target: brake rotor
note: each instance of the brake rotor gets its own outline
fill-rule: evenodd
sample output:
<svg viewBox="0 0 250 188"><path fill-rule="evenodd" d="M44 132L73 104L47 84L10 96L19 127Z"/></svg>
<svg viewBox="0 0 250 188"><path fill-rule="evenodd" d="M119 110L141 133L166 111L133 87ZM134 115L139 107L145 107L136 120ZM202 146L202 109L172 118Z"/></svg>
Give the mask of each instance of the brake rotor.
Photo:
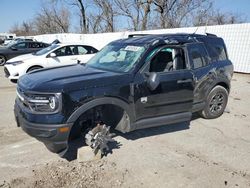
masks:
<svg viewBox="0 0 250 188"><path fill-rule="evenodd" d="M101 154L104 155L108 152L110 148L109 149L108 143L110 142L114 142L115 140L111 138L115 135L110 133L110 127L103 124L98 123L96 127L95 127L91 130L85 135L85 143L92 148L95 154L96 155L100 149Z"/></svg>

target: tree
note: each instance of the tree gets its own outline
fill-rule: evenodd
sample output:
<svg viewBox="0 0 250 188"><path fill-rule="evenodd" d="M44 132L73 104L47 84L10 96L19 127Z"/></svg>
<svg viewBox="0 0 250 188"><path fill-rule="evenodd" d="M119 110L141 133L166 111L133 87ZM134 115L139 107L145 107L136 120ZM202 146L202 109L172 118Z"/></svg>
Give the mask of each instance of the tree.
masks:
<svg viewBox="0 0 250 188"><path fill-rule="evenodd" d="M37 33L41 34L42 33L65 33L69 31L70 21L69 22L70 15L69 11L66 9L62 7L61 9L56 9L55 5L50 8L51 7L42 7L42 9L40 13L38 13L34 20L34 23Z"/></svg>
<svg viewBox="0 0 250 188"><path fill-rule="evenodd" d="M156 10L159 15L160 19L159 18L160 22L159 28L172 28L177 27L190 26L191 19L193 14L194 14L199 10L209 9L211 6L211 1L209 0L154 0L153 2L156 8L155 10Z"/></svg>
<svg viewBox="0 0 250 188"><path fill-rule="evenodd" d="M232 13L227 13L217 9L217 10L210 9L209 11L202 11L195 15L194 19L192 20L194 21L193 24L195 26L214 25L234 24L244 22L244 19L239 15Z"/></svg>
<svg viewBox="0 0 250 188"><path fill-rule="evenodd" d="M97 31L102 32L114 32L115 30L115 25L114 20L116 15L117 17L117 13L115 10L112 0L105 0L107 1L99 0L93 0L95 7L94 7L97 11L94 12L98 12L94 15L95 14L91 14L91 19L89 22L92 26L93 32L96 33Z"/></svg>
<svg viewBox="0 0 250 188"><path fill-rule="evenodd" d="M139 30L146 30L149 22L148 19L149 19L149 15L151 11L152 0L114 0L114 2L116 6L118 11L118 15L119 15L127 19L129 27L136 31Z"/></svg>
<svg viewBox="0 0 250 188"><path fill-rule="evenodd" d="M36 34L36 32L32 26L33 25L32 22L22 21L24 22L20 25L17 23L14 24L9 31L10 33L14 33L18 36L27 36Z"/></svg>
<svg viewBox="0 0 250 188"><path fill-rule="evenodd" d="M83 1L85 0L49 0L53 3L56 3L60 1L64 3L62 4L65 4L75 7L79 10L80 22L79 21L80 29L81 33L88 33L88 29L89 30L87 21L88 19L86 13L86 2Z"/></svg>

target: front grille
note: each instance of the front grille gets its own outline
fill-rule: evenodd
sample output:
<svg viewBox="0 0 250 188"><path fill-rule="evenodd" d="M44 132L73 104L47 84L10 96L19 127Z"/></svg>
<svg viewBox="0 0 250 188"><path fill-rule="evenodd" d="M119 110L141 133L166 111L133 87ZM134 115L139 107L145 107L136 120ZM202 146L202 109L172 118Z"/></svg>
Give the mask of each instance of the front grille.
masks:
<svg viewBox="0 0 250 188"><path fill-rule="evenodd" d="M7 68L5 66L4 68L5 76L8 77L10 76L10 74Z"/></svg>

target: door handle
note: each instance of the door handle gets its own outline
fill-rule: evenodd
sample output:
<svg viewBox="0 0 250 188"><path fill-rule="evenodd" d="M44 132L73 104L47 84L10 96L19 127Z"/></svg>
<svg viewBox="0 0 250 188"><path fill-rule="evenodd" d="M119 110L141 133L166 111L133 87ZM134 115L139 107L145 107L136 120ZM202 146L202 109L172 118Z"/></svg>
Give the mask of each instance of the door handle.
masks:
<svg viewBox="0 0 250 188"><path fill-rule="evenodd" d="M181 80L177 80L177 82L178 84L183 83L187 83L192 82L192 79L185 79Z"/></svg>

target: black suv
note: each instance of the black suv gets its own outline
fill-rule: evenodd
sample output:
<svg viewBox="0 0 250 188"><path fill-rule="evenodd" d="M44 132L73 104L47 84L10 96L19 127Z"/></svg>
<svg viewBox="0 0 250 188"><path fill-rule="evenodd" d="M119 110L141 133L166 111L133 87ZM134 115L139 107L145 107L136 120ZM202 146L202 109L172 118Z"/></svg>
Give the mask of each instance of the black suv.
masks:
<svg viewBox="0 0 250 188"><path fill-rule="evenodd" d="M190 121L193 112L198 112L206 119L219 117L223 112L227 104L231 78L233 74L233 66L227 55L226 49L223 39L211 34L204 35L192 34L166 34L162 35L132 36L126 39L122 39L112 42L105 47L85 65L81 64L64 67L39 70L26 74L19 79L17 89L17 96L14 110L17 123L25 132L43 142L50 151L58 153L66 151L68 147L68 142L82 133L100 121L124 133L139 129L186 121Z"/></svg>

